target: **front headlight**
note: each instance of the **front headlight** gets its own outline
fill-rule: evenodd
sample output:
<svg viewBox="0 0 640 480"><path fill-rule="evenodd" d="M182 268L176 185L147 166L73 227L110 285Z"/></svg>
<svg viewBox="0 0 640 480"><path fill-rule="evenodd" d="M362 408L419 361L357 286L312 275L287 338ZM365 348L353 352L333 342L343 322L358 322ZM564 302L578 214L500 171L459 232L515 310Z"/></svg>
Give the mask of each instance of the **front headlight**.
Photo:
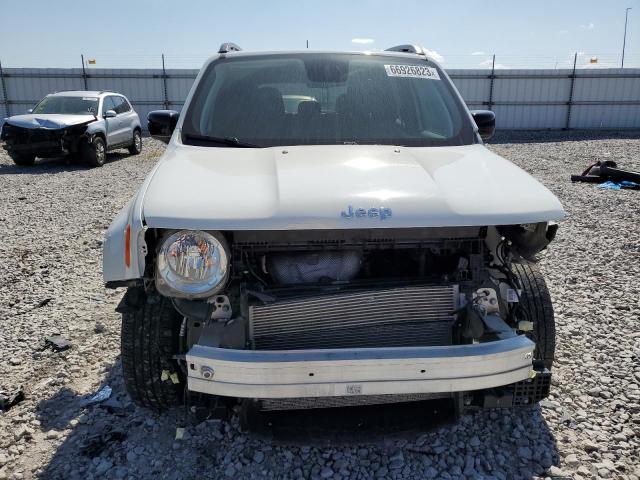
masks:
<svg viewBox="0 0 640 480"><path fill-rule="evenodd" d="M167 296L187 298L204 298L214 295L223 287L227 277L229 264L226 243L222 235L198 231L183 230L173 234L164 240L158 255L156 274L156 285L159 292Z"/></svg>

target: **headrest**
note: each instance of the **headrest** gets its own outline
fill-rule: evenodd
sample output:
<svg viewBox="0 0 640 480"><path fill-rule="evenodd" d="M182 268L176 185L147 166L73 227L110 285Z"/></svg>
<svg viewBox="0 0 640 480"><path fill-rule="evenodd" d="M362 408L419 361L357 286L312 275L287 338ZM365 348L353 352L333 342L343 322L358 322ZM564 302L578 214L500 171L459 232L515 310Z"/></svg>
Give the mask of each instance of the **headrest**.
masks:
<svg viewBox="0 0 640 480"><path fill-rule="evenodd" d="M303 101L298 104L298 114L304 116L313 116L320 115L321 111L320 104L316 101Z"/></svg>

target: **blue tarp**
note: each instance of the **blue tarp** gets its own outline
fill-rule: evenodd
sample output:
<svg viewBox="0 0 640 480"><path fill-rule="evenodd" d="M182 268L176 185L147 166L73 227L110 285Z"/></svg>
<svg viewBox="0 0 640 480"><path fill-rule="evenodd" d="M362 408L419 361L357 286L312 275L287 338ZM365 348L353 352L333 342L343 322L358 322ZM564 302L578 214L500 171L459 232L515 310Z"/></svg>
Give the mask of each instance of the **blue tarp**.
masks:
<svg viewBox="0 0 640 480"><path fill-rule="evenodd" d="M625 187L631 187L640 188L640 184L634 182L626 181L622 181L616 182L612 181L608 181L599 185L599 188L615 190L619 190Z"/></svg>

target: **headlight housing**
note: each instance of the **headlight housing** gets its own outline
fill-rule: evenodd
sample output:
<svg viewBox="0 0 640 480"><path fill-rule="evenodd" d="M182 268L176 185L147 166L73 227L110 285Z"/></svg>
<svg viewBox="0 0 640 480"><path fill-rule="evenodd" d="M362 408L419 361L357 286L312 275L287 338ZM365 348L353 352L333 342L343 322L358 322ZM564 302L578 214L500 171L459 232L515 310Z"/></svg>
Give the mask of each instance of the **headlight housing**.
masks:
<svg viewBox="0 0 640 480"><path fill-rule="evenodd" d="M158 253L156 273L156 287L160 293L167 296L185 298L207 298L218 292L223 288L227 278L229 268L228 251L225 239L221 234L201 231L181 230L171 235L164 240Z"/></svg>

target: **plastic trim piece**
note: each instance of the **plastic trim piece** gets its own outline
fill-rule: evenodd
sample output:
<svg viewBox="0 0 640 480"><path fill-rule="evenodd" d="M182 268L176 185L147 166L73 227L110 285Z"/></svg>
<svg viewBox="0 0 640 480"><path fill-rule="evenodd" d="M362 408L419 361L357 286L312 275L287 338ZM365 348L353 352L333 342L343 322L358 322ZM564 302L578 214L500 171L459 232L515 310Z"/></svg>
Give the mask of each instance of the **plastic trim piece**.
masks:
<svg viewBox="0 0 640 480"><path fill-rule="evenodd" d="M235 51L242 51L242 49L237 45L234 43L229 42L221 44L221 45L218 52L220 54L222 54Z"/></svg>
<svg viewBox="0 0 640 480"><path fill-rule="evenodd" d="M426 56L426 52L425 52L424 48L416 45L405 44L407 45L399 45L391 47L385 50L386 51L396 52L409 53L413 53L419 55Z"/></svg>

